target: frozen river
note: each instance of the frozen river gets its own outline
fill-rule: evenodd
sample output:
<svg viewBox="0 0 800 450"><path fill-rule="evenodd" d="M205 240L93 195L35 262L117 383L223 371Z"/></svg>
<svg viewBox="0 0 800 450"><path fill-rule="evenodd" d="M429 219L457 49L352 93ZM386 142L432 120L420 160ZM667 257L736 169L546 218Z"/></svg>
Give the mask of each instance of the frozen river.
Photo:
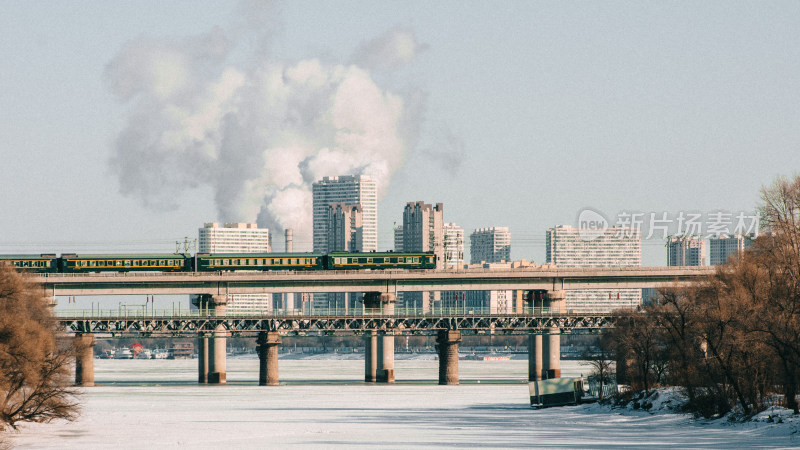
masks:
<svg viewBox="0 0 800 450"><path fill-rule="evenodd" d="M281 387L257 387L258 368L256 359L228 359L228 386L200 386L196 384L196 360L96 360L96 387L85 389L83 413L77 422L26 425L22 432L6 438L18 448L144 448L163 447L212 448L345 447L372 448L379 446L399 448L418 447L487 447L491 448L552 447L596 448L601 447L719 448L790 447L800 445L800 438L777 434L767 426L699 424L679 415L620 414L595 405L534 410L528 406L527 361L460 361L461 386L437 386L438 362L431 360L396 360L397 385L372 385L357 381L363 378L363 360L280 360ZM584 373L589 369L574 362L564 361L564 375Z"/></svg>

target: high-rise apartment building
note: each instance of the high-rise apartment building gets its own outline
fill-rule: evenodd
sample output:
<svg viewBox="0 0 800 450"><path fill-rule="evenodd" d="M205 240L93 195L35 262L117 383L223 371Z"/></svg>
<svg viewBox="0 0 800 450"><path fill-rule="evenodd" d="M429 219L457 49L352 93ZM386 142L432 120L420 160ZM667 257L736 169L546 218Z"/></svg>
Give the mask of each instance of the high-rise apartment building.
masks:
<svg viewBox="0 0 800 450"><path fill-rule="evenodd" d="M511 239L508 227L492 227L488 228L479 228L474 230L470 237L470 264L507 262L510 261Z"/></svg>
<svg viewBox="0 0 800 450"><path fill-rule="evenodd" d="M510 261L510 233L508 227L477 228L470 234L470 264L482 264L484 268L502 268ZM505 313L512 312L513 298L514 291L471 291L467 293L468 304L477 307L488 308L490 313Z"/></svg>
<svg viewBox="0 0 800 450"><path fill-rule="evenodd" d="M443 226L444 242L444 268L459 268L463 266L464 262L464 232L463 228L453 223L445 223Z"/></svg>
<svg viewBox="0 0 800 450"><path fill-rule="evenodd" d="M329 252L337 251L358 252L363 251L363 217L361 205L349 205L342 203L334 203L329 206L327 225L328 233L327 243Z"/></svg>
<svg viewBox="0 0 800 450"><path fill-rule="evenodd" d="M363 251L378 251L377 225L378 221L377 200L377 183L365 175L353 176L325 177L312 185L313 209L313 252L326 253L330 251L328 244L328 230L329 208L331 204L342 203L349 205L360 205L362 217L362 227Z"/></svg>
<svg viewBox="0 0 800 450"><path fill-rule="evenodd" d="M269 243L269 230L265 228L260 228L254 223L225 223L222 228L218 222L204 223L204 227L199 229L199 252L204 253L265 253L271 251ZM273 294L237 294L228 296L227 312L232 313L262 313L272 310Z"/></svg>
<svg viewBox="0 0 800 450"><path fill-rule="evenodd" d="M420 201L407 203L403 216L403 250L409 252L433 252L436 256L437 268L442 268L444 263L444 234L443 207L442 203L431 205Z"/></svg>
<svg viewBox="0 0 800 450"><path fill-rule="evenodd" d="M546 262L561 267L618 267L641 266L641 240L640 231L636 229L615 227L609 228L602 233L595 233L587 235L577 228L565 225L546 230Z"/></svg>
<svg viewBox="0 0 800 450"><path fill-rule="evenodd" d="M420 202L408 202L404 209L403 220L403 251L410 252L433 252L436 257L436 269L444 268L444 234L443 205L440 203L433 205ZM419 308L423 311L429 311L432 305L441 298L441 294L437 292L404 292L397 302L407 307Z"/></svg>
<svg viewBox="0 0 800 450"><path fill-rule="evenodd" d="M404 248L403 241L403 229L402 225L398 226L395 226L393 230L394 234L394 251L398 252L402 252Z"/></svg>
<svg viewBox="0 0 800 450"><path fill-rule="evenodd" d="M725 263L732 255L740 255L747 248L752 247L754 237L750 235L738 235L731 236L722 234L717 238L709 238L710 265L717 265Z"/></svg>
<svg viewBox="0 0 800 450"><path fill-rule="evenodd" d="M204 223L204 227L199 229L199 237L198 244L200 253L247 253L270 252L270 240L269 229L259 227L254 223L226 223L221 228L218 222Z"/></svg>
<svg viewBox="0 0 800 450"><path fill-rule="evenodd" d="M369 177L364 175L354 176L348 175L335 177L326 177L312 184L313 222L313 251L319 253L327 253L338 249L345 250L336 243L328 241L330 237L352 242L353 238L361 240L355 251L377 251L378 247L377 228L378 221L377 202L377 183ZM345 230L339 229L340 233L329 234L329 227L335 223L331 214L331 205L338 204L350 205L351 212L337 217L343 221L339 223L344 226L344 221L350 220L351 227L349 239L343 235ZM345 308L349 303L344 300L352 296L329 294L313 294L313 304L315 308ZM356 214L360 216L361 226L360 237L352 236L352 230ZM360 212L353 212L353 206L359 206ZM346 220L344 215L349 216Z"/></svg>
<svg viewBox="0 0 800 450"><path fill-rule="evenodd" d="M327 224L328 235L327 244L329 252L341 251L352 252L364 252L363 237L363 212L360 204L350 205L343 203L334 203L329 205ZM342 309L346 314L358 305L363 295L359 293L328 293L315 295L315 300L318 305L323 304L328 308Z"/></svg>
<svg viewBox="0 0 800 450"><path fill-rule="evenodd" d="M704 240L694 236L671 236L667 242L667 266L705 266L705 262L706 244Z"/></svg>
<svg viewBox="0 0 800 450"><path fill-rule="evenodd" d="M548 229L546 233L546 263L566 268L581 267L632 267L641 265L641 239L640 230L633 228L612 227L600 232L585 233L580 229L566 225ZM642 293L641 289L595 289L591 290L567 290L566 295L566 309L578 312L595 312L606 313L618 308L632 308L641 304Z"/></svg>

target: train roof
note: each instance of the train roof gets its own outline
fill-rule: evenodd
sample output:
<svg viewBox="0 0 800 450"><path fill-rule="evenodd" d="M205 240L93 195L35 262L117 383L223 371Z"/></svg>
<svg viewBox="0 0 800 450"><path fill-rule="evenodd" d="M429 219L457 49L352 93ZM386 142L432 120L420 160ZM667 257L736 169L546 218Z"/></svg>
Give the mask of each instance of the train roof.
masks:
<svg viewBox="0 0 800 450"><path fill-rule="evenodd" d="M13 255L0 255L0 259L53 259L57 257L55 254L17 254Z"/></svg>
<svg viewBox="0 0 800 450"><path fill-rule="evenodd" d="M93 259L97 258L116 259L138 259L142 258L147 259L152 259L156 258L160 259L175 258L184 258L184 254L176 254L172 253L164 254L83 254L63 253L61 258L80 259Z"/></svg>
<svg viewBox="0 0 800 450"><path fill-rule="evenodd" d="M329 256L343 257L347 256L368 257L380 257L403 256L424 256L433 255L433 252L396 252L389 251L385 252L330 252Z"/></svg>
<svg viewBox="0 0 800 450"><path fill-rule="evenodd" d="M259 253L200 253L196 256L201 257L224 258L279 258L286 257L290 258L295 257L318 257L323 255L320 253L297 252L289 253L267 253L261 252Z"/></svg>

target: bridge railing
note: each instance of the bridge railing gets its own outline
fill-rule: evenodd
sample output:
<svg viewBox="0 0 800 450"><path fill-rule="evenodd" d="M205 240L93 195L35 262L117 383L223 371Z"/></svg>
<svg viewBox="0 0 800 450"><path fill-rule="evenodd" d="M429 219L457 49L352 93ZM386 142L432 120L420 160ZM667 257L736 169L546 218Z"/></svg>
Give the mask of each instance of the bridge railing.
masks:
<svg viewBox="0 0 800 450"><path fill-rule="evenodd" d="M103 309L99 308L87 309L80 309L68 308L53 311L57 318L86 319L102 319L109 318L132 319L169 318L191 318L214 317L218 316L213 310L185 309L167 309L133 308L123 308ZM310 308L305 311L298 309L294 310L248 311L228 311L222 316L229 317L279 318L286 317L359 317L382 316L388 315L383 308L341 308ZM436 307L427 309L410 307L395 308L391 316L406 317L478 316L497 315L519 316L524 315L545 316L550 315L550 308L533 307L527 307L517 311L499 311L488 308L465 308L460 307Z"/></svg>

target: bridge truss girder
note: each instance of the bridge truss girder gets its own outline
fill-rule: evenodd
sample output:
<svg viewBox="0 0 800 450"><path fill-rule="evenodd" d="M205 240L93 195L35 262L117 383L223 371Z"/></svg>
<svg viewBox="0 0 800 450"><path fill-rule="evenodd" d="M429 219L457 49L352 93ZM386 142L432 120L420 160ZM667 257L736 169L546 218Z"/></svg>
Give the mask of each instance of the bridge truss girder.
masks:
<svg viewBox="0 0 800 450"><path fill-rule="evenodd" d="M613 318L609 315L576 315L554 316L505 315L477 316L465 315L461 316L442 316L412 317L396 316L374 317L357 316L273 317L260 318L227 316L190 318L182 317L100 318L91 319L79 318L59 318L63 332L107 334L114 336L193 337L206 333L213 333L220 325L232 335L253 336L262 331L277 331L287 335L361 334L367 331L377 331L399 334L434 334L440 330L460 330L468 333L483 334L489 332L505 334L520 334L543 333L547 330L556 328L564 332L589 332L613 326Z"/></svg>

